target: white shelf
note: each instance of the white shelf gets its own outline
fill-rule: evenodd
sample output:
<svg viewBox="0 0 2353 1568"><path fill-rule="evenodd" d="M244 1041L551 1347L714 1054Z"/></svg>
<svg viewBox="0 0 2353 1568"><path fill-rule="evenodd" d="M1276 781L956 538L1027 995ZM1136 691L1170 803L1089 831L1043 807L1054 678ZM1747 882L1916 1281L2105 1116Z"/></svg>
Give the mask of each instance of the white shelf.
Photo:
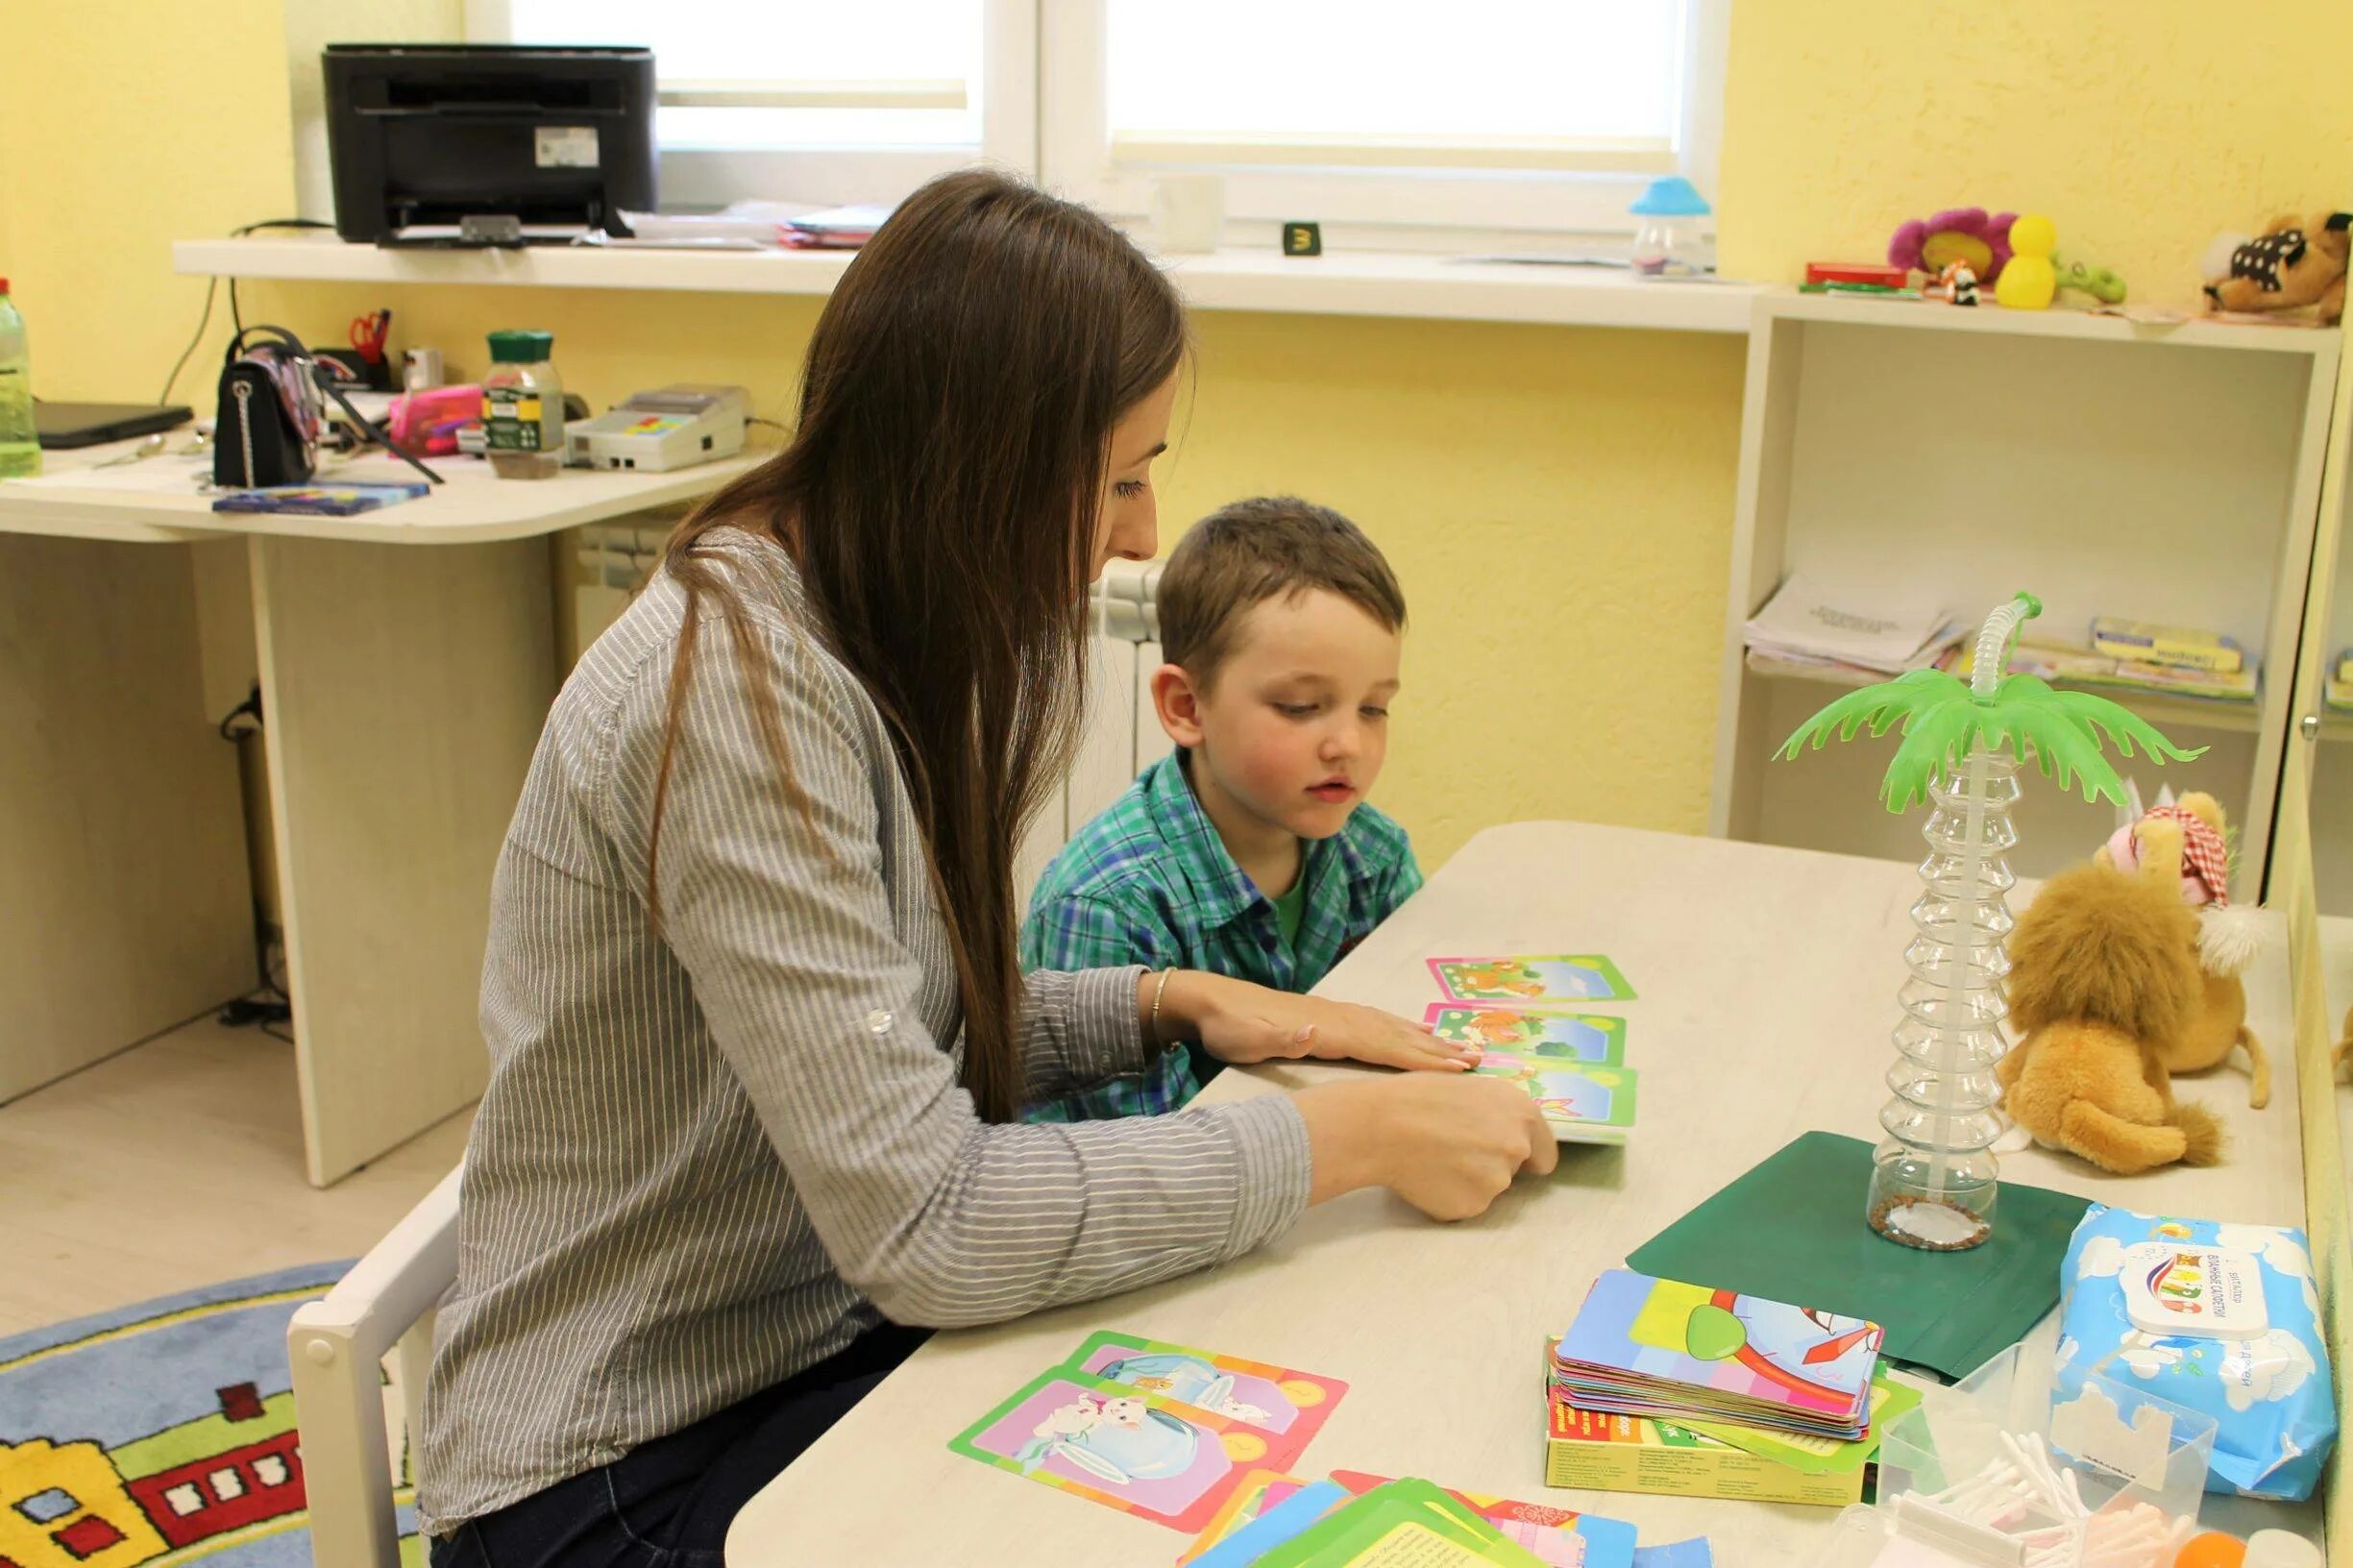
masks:
<svg viewBox="0 0 2353 1568"><path fill-rule="evenodd" d="M1471 320L1731 333L1747 332L1754 302L1770 291L1760 285L1639 280L1618 270L1526 263L1461 261L1435 254L1359 253L1289 259L1270 251L1226 251L1166 259L1171 276L1196 309ZM832 290L854 252L709 252L543 246L517 250L391 250L308 235L178 241L173 247L174 270L184 275L335 282L822 295Z"/></svg>
<svg viewBox="0 0 2353 1568"><path fill-rule="evenodd" d="M1974 308L1956 307L1943 302L1800 293L1794 289L1770 290L1764 313L1781 319L1931 331L2236 350L2304 355L2333 354L2340 342L2339 331L2315 326L2195 320L2177 323L2138 322L2063 304L2045 310L2012 310L1988 303Z"/></svg>

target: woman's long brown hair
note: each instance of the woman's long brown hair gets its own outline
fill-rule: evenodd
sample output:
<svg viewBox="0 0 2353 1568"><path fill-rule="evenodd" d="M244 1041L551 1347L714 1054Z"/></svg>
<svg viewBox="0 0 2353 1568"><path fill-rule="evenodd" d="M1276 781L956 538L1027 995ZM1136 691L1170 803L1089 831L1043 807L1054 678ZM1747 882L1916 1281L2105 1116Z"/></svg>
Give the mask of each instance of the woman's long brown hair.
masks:
<svg viewBox="0 0 2353 1568"><path fill-rule="evenodd" d="M794 789L767 663L733 583L711 565L702 547L711 530L731 526L770 535L793 555L829 647L861 682L886 723L912 799L958 978L966 1086L986 1120L1010 1120L1022 1101L1014 858L1020 834L1064 772L1075 747L1087 673L1084 611L1114 424L1176 372L1187 347L1182 306L1170 283L1118 233L1095 214L1002 175L978 169L936 179L906 201L852 261L821 314L807 349L797 427L784 452L713 496L671 536L662 564L689 600L671 676L647 879L653 890L663 808L678 747L701 601L719 603L750 680L763 741Z"/></svg>

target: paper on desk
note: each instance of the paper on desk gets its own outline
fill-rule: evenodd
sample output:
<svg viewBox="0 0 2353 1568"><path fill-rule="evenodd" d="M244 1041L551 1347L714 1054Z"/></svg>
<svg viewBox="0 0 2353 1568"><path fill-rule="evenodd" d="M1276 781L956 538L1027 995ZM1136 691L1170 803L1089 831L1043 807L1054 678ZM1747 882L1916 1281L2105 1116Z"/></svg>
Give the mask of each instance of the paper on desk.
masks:
<svg viewBox="0 0 2353 1568"><path fill-rule="evenodd" d="M189 457L163 454L131 463L58 471L6 481L11 484L48 489L130 491L144 494L174 494L195 496L210 478L212 459L208 453Z"/></svg>

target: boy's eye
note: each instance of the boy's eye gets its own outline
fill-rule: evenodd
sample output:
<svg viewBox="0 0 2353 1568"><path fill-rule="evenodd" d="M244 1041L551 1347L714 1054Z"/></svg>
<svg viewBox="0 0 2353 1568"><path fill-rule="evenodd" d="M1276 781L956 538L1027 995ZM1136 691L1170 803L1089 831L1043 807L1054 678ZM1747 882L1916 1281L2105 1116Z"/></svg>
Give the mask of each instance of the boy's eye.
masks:
<svg viewBox="0 0 2353 1568"><path fill-rule="evenodd" d="M1273 704L1278 712L1292 718L1302 718L1310 716L1317 711L1317 705L1312 703L1277 702Z"/></svg>
<svg viewBox="0 0 2353 1568"><path fill-rule="evenodd" d="M1368 704L1360 708L1360 714L1367 719L1384 719L1388 716L1388 710L1385 706L1372 705Z"/></svg>

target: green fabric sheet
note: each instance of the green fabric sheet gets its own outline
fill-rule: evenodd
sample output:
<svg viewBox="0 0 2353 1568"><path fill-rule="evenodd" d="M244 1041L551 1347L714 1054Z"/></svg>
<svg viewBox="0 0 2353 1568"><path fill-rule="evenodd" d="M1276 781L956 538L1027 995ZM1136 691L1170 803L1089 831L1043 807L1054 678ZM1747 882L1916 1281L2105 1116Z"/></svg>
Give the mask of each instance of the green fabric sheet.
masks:
<svg viewBox="0 0 2353 1568"><path fill-rule="evenodd" d="M1976 1248L1955 1253L1930 1253L1889 1241L1871 1229L1863 1214L1873 1166L1872 1144L1836 1135L1811 1131L1794 1140L1628 1256L1628 1267L1654 1277L1719 1287L1877 1322L1885 1328L1884 1355L1956 1380L2025 1335L2058 1301L2062 1260L2071 1235L2090 1205L2086 1199L2005 1181L1998 1191L1992 1237Z"/></svg>

